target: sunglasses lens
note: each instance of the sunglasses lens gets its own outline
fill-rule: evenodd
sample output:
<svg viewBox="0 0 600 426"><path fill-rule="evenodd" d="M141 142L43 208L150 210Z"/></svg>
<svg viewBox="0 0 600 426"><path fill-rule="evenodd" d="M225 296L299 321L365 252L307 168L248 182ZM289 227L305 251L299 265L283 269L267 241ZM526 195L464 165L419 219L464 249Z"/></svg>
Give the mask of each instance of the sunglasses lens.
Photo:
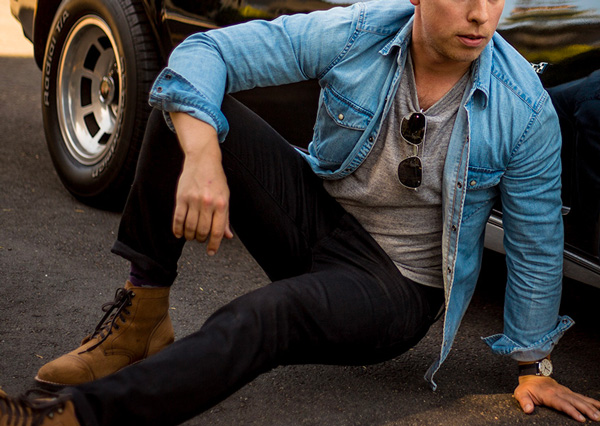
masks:
<svg viewBox="0 0 600 426"><path fill-rule="evenodd" d="M423 141L425 130L425 115L420 113L413 113L408 116L403 118L401 125L401 133L404 138L410 143L414 145L418 145Z"/></svg>
<svg viewBox="0 0 600 426"><path fill-rule="evenodd" d="M405 186L409 188L416 188L420 186L422 181L422 165L421 161L419 157L409 157L404 160L399 164L398 169L398 177L401 183Z"/></svg>

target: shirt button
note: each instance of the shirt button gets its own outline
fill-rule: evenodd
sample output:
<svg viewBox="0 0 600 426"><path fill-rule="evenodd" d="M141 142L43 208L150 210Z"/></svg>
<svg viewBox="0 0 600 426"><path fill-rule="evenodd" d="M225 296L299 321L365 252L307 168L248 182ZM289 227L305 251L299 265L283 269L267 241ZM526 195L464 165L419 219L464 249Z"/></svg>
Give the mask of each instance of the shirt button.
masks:
<svg viewBox="0 0 600 426"><path fill-rule="evenodd" d="M157 92L160 92L158 93L162 92L162 87L157 87Z"/></svg>
<svg viewBox="0 0 600 426"><path fill-rule="evenodd" d="M457 184L457 186L459 189L462 188L462 182L459 181Z"/></svg>
<svg viewBox="0 0 600 426"><path fill-rule="evenodd" d="M449 275L452 273L452 268L448 267L447 272Z"/></svg>
<svg viewBox="0 0 600 426"><path fill-rule="evenodd" d="M343 120L344 118L344 116L341 112L338 116L339 120Z"/></svg>
<svg viewBox="0 0 600 426"><path fill-rule="evenodd" d="M457 231L457 227L456 225L452 225L451 229L454 233L455 232Z"/></svg>
<svg viewBox="0 0 600 426"><path fill-rule="evenodd" d="M166 80L170 80L172 77L172 75L168 74L166 74L165 77Z"/></svg>
<svg viewBox="0 0 600 426"><path fill-rule="evenodd" d="M475 186L477 184L476 180L471 180L469 184L471 185L469 186Z"/></svg>
<svg viewBox="0 0 600 426"><path fill-rule="evenodd" d="M370 138L369 136L369 140L368 138L369 142L373 142L374 138L371 136Z"/></svg>

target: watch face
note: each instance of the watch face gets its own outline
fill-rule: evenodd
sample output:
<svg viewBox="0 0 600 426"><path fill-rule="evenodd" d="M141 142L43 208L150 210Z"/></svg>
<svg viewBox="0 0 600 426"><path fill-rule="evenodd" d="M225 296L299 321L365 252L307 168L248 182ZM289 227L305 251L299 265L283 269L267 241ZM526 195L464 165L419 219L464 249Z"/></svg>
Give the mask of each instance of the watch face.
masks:
<svg viewBox="0 0 600 426"><path fill-rule="evenodd" d="M551 361L548 359L544 359L539 362L539 373L544 376L549 376L552 374L553 368Z"/></svg>

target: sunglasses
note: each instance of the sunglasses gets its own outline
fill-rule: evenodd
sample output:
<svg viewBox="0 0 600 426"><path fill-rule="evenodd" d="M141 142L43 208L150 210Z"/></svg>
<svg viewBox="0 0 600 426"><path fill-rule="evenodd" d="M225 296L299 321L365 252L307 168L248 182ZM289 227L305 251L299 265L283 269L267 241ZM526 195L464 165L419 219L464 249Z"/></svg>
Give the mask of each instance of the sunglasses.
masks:
<svg viewBox="0 0 600 426"><path fill-rule="evenodd" d="M401 161L398 167L398 179L402 185L410 189L416 189L421 185L423 176L422 163L421 158L417 156L419 147L423 142L425 137L426 125L426 118L424 114L415 112L409 114L402 119L400 132L402 137L409 145L413 146L413 155Z"/></svg>

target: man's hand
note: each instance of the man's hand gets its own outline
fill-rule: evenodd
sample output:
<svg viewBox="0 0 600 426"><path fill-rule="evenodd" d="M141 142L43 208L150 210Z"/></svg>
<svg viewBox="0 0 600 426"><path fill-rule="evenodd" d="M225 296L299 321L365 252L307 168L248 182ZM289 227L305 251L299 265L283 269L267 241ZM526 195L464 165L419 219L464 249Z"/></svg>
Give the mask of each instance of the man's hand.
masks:
<svg viewBox="0 0 600 426"><path fill-rule="evenodd" d="M178 135L179 141L185 156L183 168L178 184L176 196L176 204L173 219L173 233L178 238L185 237L187 241L195 239L201 242L207 241L207 251L208 255L214 255L217 251L223 238L233 238L229 225L229 190L221 161L221 153L216 132L213 127L186 114L173 112L171 116Z"/></svg>
<svg viewBox="0 0 600 426"><path fill-rule="evenodd" d="M568 388L559 384L553 379L549 377L531 375L519 376L519 386L514 390L514 395L524 412L528 414L533 413L535 405L541 405L549 407L567 414L576 420L582 422L586 422L586 416L590 419L596 421L600 420L600 401L585 396L574 392Z"/></svg>

